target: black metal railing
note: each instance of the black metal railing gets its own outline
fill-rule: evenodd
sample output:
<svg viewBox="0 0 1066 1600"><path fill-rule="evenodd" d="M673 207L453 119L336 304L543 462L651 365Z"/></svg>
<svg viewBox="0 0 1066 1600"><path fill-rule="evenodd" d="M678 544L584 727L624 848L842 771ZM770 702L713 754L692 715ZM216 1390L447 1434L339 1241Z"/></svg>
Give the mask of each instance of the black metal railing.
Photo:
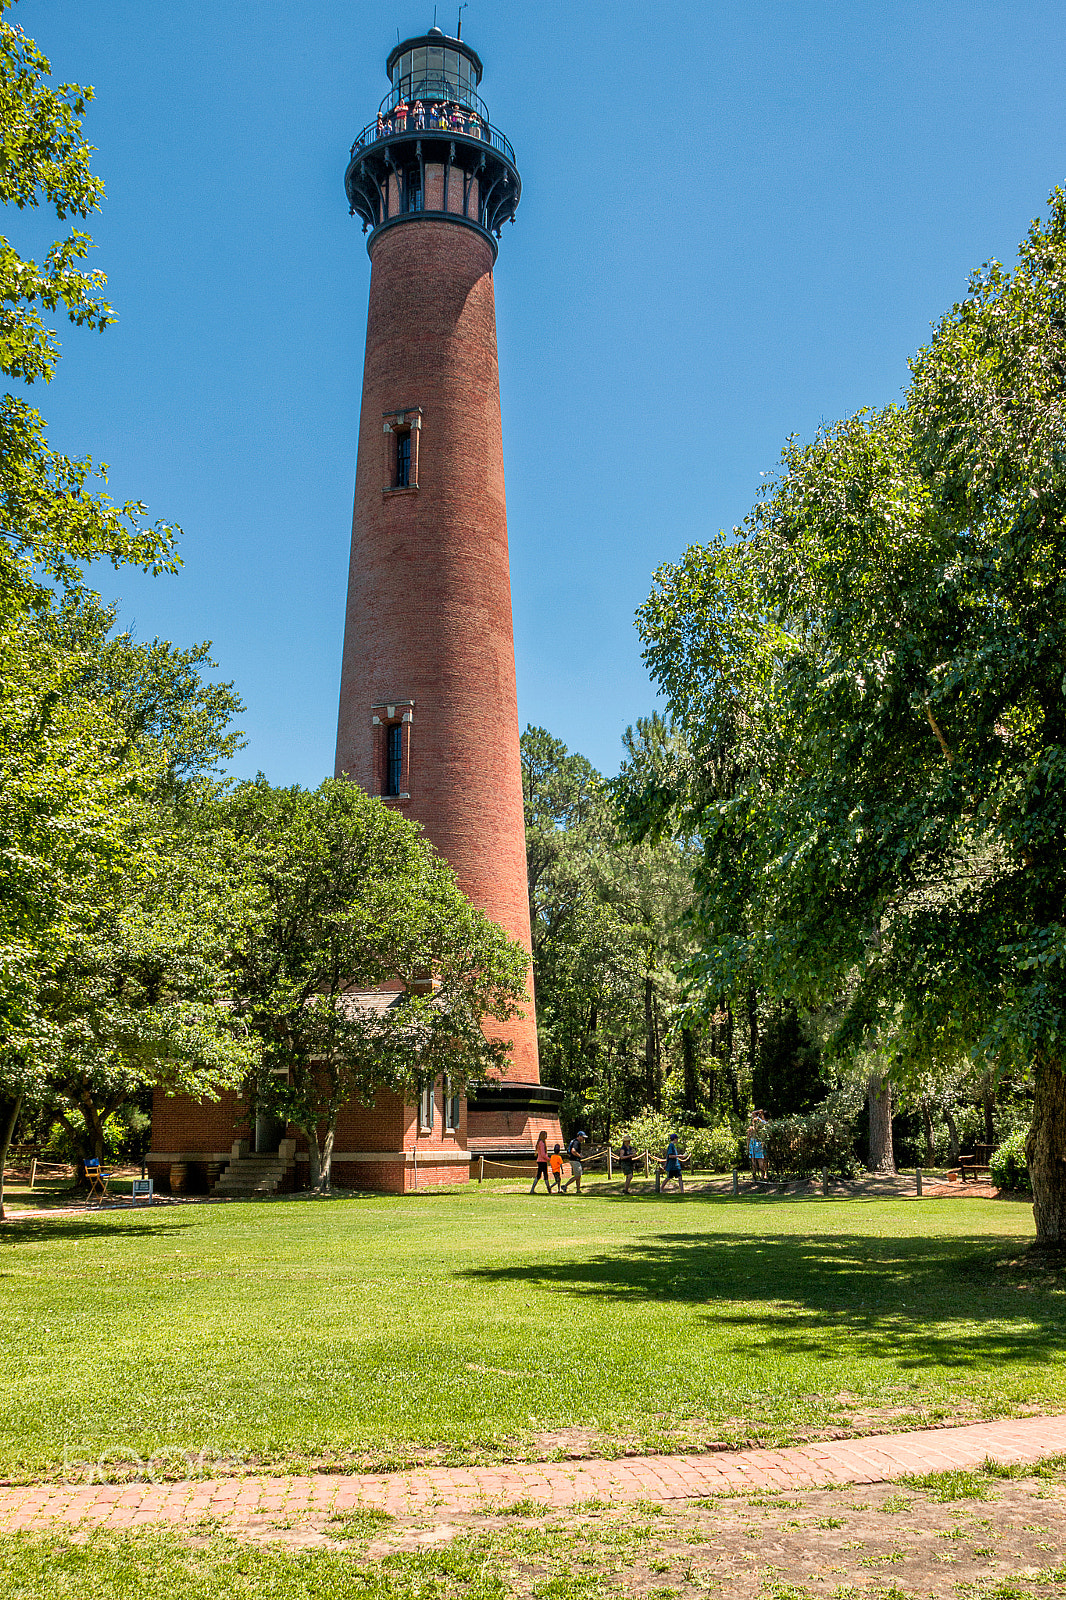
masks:
<svg viewBox="0 0 1066 1600"><path fill-rule="evenodd" d="M433 133L471 138L487 144L515 166L514 152L509 140L477 112L467 112L453 103L441 102L424 104L420 117L409 105L405 115L379 113L378 118L365 127L351 146L352 157L387 139L402 135Z"/></svg>

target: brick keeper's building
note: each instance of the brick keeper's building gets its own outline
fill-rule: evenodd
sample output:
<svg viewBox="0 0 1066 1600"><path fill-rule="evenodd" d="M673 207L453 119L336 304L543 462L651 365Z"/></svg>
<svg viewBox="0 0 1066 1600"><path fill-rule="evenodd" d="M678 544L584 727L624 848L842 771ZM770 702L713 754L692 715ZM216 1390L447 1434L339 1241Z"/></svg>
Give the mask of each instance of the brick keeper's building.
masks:
<svg viewBox="0 0 1066 1600"><path fill-rule="evenodd" d="M522 188L512 149L479 96L482 62L470 46L435 29L397 45L386 60L390 86L376 117L355 140L344 179L349 205L368 237L371 274L335 770L420 822L472 901L529 950L530 939L493 281L500 231L517 209ZM514 1043L505 1080L452 1099L439 1082L414 1106L382 1093L372 1109L351 1103L338 1122L332 1174L338 1186L394 1190L467 1180L472 1156L529 1158L539 1128L558 1140L560 1092L540 1085L534 1005L500 1031ZM234 1094L206 1103L156 1094L149 1171L178 1189L303 1187L309 1170L298 1137ZM363 996L362 1004L390 1003L396 996Z"/></svg>

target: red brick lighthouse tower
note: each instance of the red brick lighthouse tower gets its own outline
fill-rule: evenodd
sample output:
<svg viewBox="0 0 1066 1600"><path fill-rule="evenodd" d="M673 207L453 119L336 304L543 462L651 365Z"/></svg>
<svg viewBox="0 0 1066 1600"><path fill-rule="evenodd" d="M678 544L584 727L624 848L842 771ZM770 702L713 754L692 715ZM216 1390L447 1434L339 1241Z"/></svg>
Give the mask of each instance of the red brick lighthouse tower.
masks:
<svg viewBox="0 0 1066 1600"><path fill-rule="evenodd" d="M435 848L452 864L464 893L529 951L530 940L493 283L500 231L517 209L522 186L510 143L493 125L478 93L483 63L470 46L435 29L397 45L386 61L391 86L378 113L353 146L345 181L350 206L368 234L371 276L335 769L422 823ZM468 1106L467 1133L472 1153L530 1155L531 1138L542 1125L558 1137L558 1092L540 1086L533 1004L501 1031L514 1042L506 1083L477 1090Z"/></svg>

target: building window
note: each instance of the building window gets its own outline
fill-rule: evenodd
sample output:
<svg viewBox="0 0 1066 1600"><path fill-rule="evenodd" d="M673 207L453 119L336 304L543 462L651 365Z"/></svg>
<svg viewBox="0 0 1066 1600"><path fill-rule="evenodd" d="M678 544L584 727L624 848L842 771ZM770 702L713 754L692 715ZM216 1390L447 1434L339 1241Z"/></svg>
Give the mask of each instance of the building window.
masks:
<svg viewBox="0 0 1066 1600"><path fill-rule="evenodd" d="M444 1081L445 1101L445 1131L451 1133L457 1133L460 1127L461 1107L461 1096L457 1093L453 1093L451 1078L447 1076Z"/></svg>
<svg viewBox="0 0 1066 1600"><path fill-rule="evenodd" d="M421 179L421 168L415 167L408 169L406 176L406 195L408 212L419 212L423 209Z"/></svg>
<svg viewBox="0 0 1066 1600"><path fill-rule="evenodd" d="M398 796L402 791L403 723L393 723L386 727L386 767L384 793L390 796Z"/></svg>
<svg viewBox="0 0 1066 1600"><path fill-rule="evenodd" d="M422 424L421 408L414 407L383 414L384 458L384 492L416 490L419 482L419 442Z"/></svg>
<svg viewBox="0 0 1066 1600"><path fill-rule="evenodd" d="M396 434L396 472L395 487L404 488L411 486L411 431L407 430Z"/></svg>
<svg viewBox="0 0 1066 1600"><path fill-rule="evenodd" d="M432 1132L434 1124L435 1094L435 1085L431 1080L422 1089L420 1100L420 1130L423 1134Z"/></svg>

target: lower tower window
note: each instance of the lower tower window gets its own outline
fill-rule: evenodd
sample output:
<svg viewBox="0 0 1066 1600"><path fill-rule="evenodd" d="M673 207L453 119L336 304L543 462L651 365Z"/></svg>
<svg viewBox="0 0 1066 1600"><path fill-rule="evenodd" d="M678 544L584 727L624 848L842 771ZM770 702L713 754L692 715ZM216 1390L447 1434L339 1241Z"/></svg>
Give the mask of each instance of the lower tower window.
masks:
<svg viewBox="0 0 1066 1600"><path fill-rule="evenodd" d="M390 799L405 801L410 799L411 734L414 715L414 701L409 699L374 703L371 707L373 754L371 792Z"/></svg>
<svg viewBox="0 0 1066 1600"><path fill-rule="evenodd" d="M403 762L403 723L392 723L386 729L386 768L384 794L396 796L402 793Z"/></svg>

